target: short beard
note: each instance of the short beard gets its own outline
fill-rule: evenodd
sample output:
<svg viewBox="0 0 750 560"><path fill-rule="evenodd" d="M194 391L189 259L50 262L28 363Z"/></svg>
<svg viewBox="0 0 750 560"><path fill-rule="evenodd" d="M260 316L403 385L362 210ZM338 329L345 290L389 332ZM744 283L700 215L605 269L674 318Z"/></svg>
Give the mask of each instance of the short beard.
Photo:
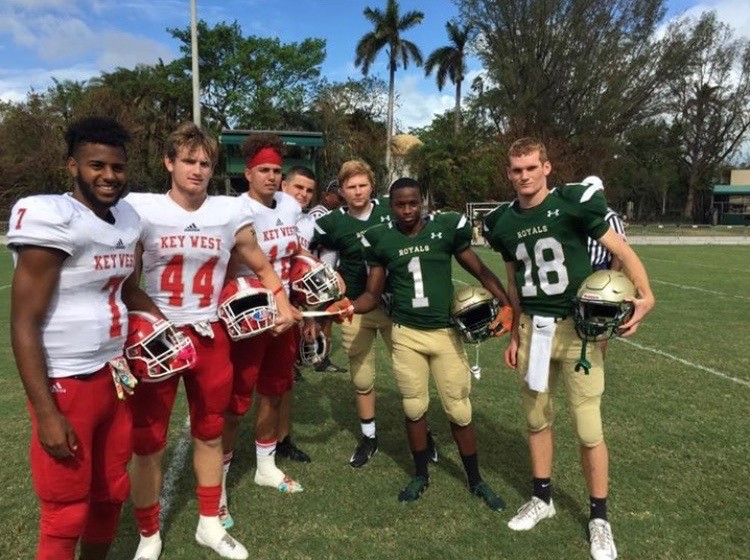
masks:
<svg viewBox="0 0 750 560"><path fill-rule="evenodd" d="M79 174L75 179L79 191L83 197L94 210L108 210L117 204L122 197L126 194L127 189L122 189L116 199L110 203L111 202L104 202L100 200L95 196L93 187L88 183L84 181Z"/></svg>

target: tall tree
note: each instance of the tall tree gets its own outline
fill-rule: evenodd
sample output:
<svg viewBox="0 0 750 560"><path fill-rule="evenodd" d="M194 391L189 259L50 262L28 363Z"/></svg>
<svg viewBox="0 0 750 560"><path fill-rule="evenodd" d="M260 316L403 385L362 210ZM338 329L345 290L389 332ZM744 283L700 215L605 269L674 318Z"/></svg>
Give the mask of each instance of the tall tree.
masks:
<svg viewBox="0 0 750 560"><path fill-rule="evenodd" d="M417 11L410 11L401 16L399 3L395 0L388 0L385 11L375 8L366 7L363 13L366 19L372 23L374 29L363 36L359 41L356 47L355 67L362 67L362 75L367 75L373 62L381 50L387 46L389 78L388 106L386 130L386 167L390 170L390 141L393 134L394 105L395 93L395 73L400 61L405 70L412 59L417 66L422 66L422 54L417 45L401 37L403 32L421 23L424 18L424 13Z"/></svg>
<svg viewBox="0 0 750 560"><path fill-rule="evenodd" d="M425 74L429 75L436 70L436 82L441 92L448 78L455 85L454 134L458 135L461 128L461 95L462 83L465 77L465 57L467 45L471 37L472 29L470 25L462 26L454 21L448 21L445 26L451 44L440 47L432 52L425 61Z"/></svg>
<svg viewBox="0 0 750 560"><path fill-rule="evenodd" d="M735 39L732 30L725 24L718 21L715 12L705 12L697 21L689 18L675 23L669 31L682 40L690 59L683 72L670 82L671 96L670 111L681 148L681 159L687 174L687 194L684 204L683 218L693 220L696 195L709 186L720 166L737 152L750 127L750 42L745 39Z"/></svg>
<svg viewBox="0 0 750 560"><path fill-rule="evenodd" d="M657 31L665 13L664 0L458 0L463 20L476 26L478 34L477 50L487 72L486 88L481 97L500 132L515 136L535 136L559 142L559 150L553 153L559 165L562 159L579 159L586 153L593 159L612 156L615 148L614 140L631 126L657 115L664 110L663 83L681 71L680 51L669 36L657 40Z"/></svg>

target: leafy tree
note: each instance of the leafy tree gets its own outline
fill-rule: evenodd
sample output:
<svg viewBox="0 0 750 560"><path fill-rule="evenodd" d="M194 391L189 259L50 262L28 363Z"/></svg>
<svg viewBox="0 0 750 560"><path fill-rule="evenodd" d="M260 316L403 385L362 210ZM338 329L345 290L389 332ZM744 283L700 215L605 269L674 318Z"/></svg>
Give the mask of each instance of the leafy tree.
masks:
<svg viewBox="0 0 750 560"><path fill-rule="evenodd" d="M687 192L684 202L683 218L694 220L697 195L708 187L722 164L734 155L747 135L750 124L750 42L745 39L735 39L732 30L726 25L718 21L714 12L705 12L698 20L684 19L673 25L669 32L682 41L690 57L684 72L670 80L670 114L673 120L675 133L679 139L681 160L687 176Z"/></svg>
<svg viewBox="0 0 750 560"><path fill-rule="evenodd" d="M400 62L405 69L411 60L419 67L422 63L422 54L417 45L401 37L403 32L421 23L424 18L424 13L417 11L410 11L401 16L399 3L395 0L388 0L384 13L381 9L366 7L363 13L367 20L371 22L374 28L360 39L356 47L355 67L362 67L362 75L367 75L372 64L379 53L383 48L387 48L389 77L388 106L386 130L386 167L390 170L390 141L393 134L394 105L395 93L395 72Z"/></svg>
<svg viewBox="0 0 750 560"><path fill-rule="evenodd" d="M320 67L325 57L325 41L321 39L306 39L299 43L284 44L278 39L244 35L237 20L230 24L221 22L210 28L204 20L198 23L199 47L199 68L202 87L202 105L211 128L283 128L291 116L302 113L310 99L307 92L314 91L320 74ZM182 29L168 29L172 36L180 40L183 57L175 61L185 76L190 74L191 68L191 39L189 27Z"/></svg>
<svg viewBox="0 0 750 560"><path fill-rule="evenodd" d="M467 44L471 37L472 29L470 25L461 26L457 22L451 21L446 23L446 28L451 44L440 47L432 52L425 61L425 74L429 75L436 70L436 82L441 92L448 78L456 87L454 117L454 132L457 136L461 127L461 89L465 74L465 57Z"/></svg>

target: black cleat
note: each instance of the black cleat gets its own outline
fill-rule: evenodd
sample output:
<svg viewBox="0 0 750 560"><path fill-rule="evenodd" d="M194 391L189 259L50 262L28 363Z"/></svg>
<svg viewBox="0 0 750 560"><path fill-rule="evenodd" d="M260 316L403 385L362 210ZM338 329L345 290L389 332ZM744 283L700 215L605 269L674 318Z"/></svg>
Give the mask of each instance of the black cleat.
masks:
<svg viewBox="0 0 750 560"><path fill-rule="evenodd" d="M352 467L357 468L364 466L377 451L378 447L377 442L377 436L370 438L363 435L353 454L350 459L349 463Z"/></svg>
<svg viewBox="0 0 750 560"><path fill-rule="evenodd" d="M502 498L497 495L487 483L481 481L470 488L471 493L482 498L486 505L491 509L495 511L502 511L506 506Z"/></svg>
<svg viewBox="0 0 750 560"><path fill-rule="evenodd" d="M429 484L428 479L422 476L414 476L405 487L400 490L398 498L398 501L402 503L410 503L418 500L423 493L428 488Z"/></svg>
<svg viewBox="0 0 750 560"><path fill-rule="evenodd" d="M276 451L276 455L293 461L305 463L311 462L311 459L309 455L297 447L292 441L290 436L286 436L283 440L277 442Z"/></svg>
<svg viewBox="0 0 750 560"><path fill-rule="evenodd" d="M314 367L314 371L318 373L344 373L348 371L347 369L338 366L332 363L327 356L324 361Z"/></svg>

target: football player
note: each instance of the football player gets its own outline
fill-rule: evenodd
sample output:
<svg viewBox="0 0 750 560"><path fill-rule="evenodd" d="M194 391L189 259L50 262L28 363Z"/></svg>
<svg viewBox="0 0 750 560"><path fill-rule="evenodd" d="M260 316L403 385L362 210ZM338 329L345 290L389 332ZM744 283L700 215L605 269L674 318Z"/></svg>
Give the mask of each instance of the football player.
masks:
<svg viewBox="0 0 750 560"><path fill-rule="evenodd" d="M377 306L386 283L386 274L392 294L392 355L394 375L401 394L407 435L415 466L415 475L399 493L399 502L416 501L429 485L426 413L429 405L429 378L432 374L467 476L469 491L482 498L491 509L498 511L504 508L504 502L481 477L469 395L471 382L470 367L459 335L451 326L450 309L453 298L452 269L453 257L505 306L494 322L498 324L503 316L506 332L512 320L508 299L499 280L482 262L471 248L471 225L464 215L448 212L422 217L423 200L419 184L411 178L400 178L390 186L390 204L395 220L366 230L361 239L369 272L366 289L353 303L355 313L367 313Z"/></svg>
<svg viewBox="0 0 750 560"><path fill-rule="evenodd" d="M319 218L315 223L314 248L338 252L339 260L338 269L347 286L346 297L353 300L364 292L367 278L367 272L359 240L364 231L376 225L390 221L390 209L379 200L371 198L375 183L374 175L368 164L360 160L352 160L344 163L339 171L338 182L345 205ZM358 468L364 466L378 449L375 416L375 358L372 347L378 332L391 353L391 321L384 309L378 304L368 314L354 316L353 321L342 323L342 342L349 358L349 370L356 393L356 407L359 416L362 436L349 462L352 467Z"/></svg>
<svg viewBox="0 0 750 560"><path fill-rule="evenodd" d="M222 437L224 452L224 482L230 467L241 419L251 406L253 393L257 389L259 400L255 418L256 484L275 488L286 493L302 492L303 487L276 466L277 433L282 403L293 384L293 370L298 351L299 330L295 328L281 334L266 332L252 338L233 342L231 346L231 358L234 370L234 376L230 406L225 416L225 425ZM260 246L283 283L276 289L286 295L289 289L289 274L292 256L300 252L297 224L302 216L302 208L295 198L280 190L283 143L277 135L261 133L250 136L242 145L241 151L245 160L245 177L248 182L248 191L235 199L235 203L253 218ZM233 276L253 275L253 271L241 266L232 268ZM225 523L232 524L224 493L221 506Z"/></svg>
<svg viewBox="0 0 750 560"><path fill-rule="evenodd" d="M229 360L229 339L217 316L217 308L230 256L234 256L247 266L276 297L279 314L274 331L280 335L295 323L295 316L277 275L258 245L252 215L239 206L233 197L209 196L207 190L218 157L218 144L191 122L181 126L168 137L164 162L171 179L170 190L164 194L134 193L127 197L141 216L144 228L140 240L142 266L146 292L153 297L164 314L192 340L197 352L197 364L186 373L157 382L142 383L131 404L134 416L133 502L141 539L134 558L141 560L155 560L161 552L162 544L159 529L159 494L162 482L162 459L166 445L169 420L180 378L184 381L189 407L199 518L195 536L198 543L226 558L247 558L247 549L228 534L218 516L222 484L222 435L225 412L229 405L232 386L232 366Z"/></svg>
<svg viewBox="0 0 750 560"><path fill-rule="evenodd" d="M128 326L126 306L162 316L137 285L134 254L141 228L139 216L128 203L119 200L125 191L127 131L115 120L91 117L72 124L66 132L68 170L74 179L72 194L29 196L18 201L12 210L7 242L15 261L11 295L11 340L15 359L26 393L32 428L30 451L32 483L41 505L37 560L72 560L80 537L82 560L104 559L117 529L122 504L130 491L126 467L132 452L130 411L116 393L133 387L116 387L127 366L122 357Z"/></svg>
<svg viewBox="0 0 750 560"><path fill-rule="evenodd" d="M595 238L622 263L625 272L637 289L633 316L620 327L620 336L631 336L655 303L644 267L634 252L605 222L606 204L600 190L594 185L568 185L551 191L546 182L551 169L544 144L532 138L522 138L510 147L507 174L518 196L510 205L500 207L485 217L484 236L493 248L501 253L508 272L508 291L516 313L510 342L505 354L506 365L517 370L528 431L533 483L533 496L507 524L514 530L529 530L539 522L556 514L550 490L553 452L552 415L552 391L558 378L563 378L574 419L583 469L590 498L590 552L595 560L614 559L617 555L610 525L607 521L608 471L608 454L603 434L600 407L604 384L602 356L599 347L590 349L592 367L588 374L574 371L581 349L581 340L577 337L571 312L573 300L581 283L592 271L587 248L587 237Z"/></svg>

